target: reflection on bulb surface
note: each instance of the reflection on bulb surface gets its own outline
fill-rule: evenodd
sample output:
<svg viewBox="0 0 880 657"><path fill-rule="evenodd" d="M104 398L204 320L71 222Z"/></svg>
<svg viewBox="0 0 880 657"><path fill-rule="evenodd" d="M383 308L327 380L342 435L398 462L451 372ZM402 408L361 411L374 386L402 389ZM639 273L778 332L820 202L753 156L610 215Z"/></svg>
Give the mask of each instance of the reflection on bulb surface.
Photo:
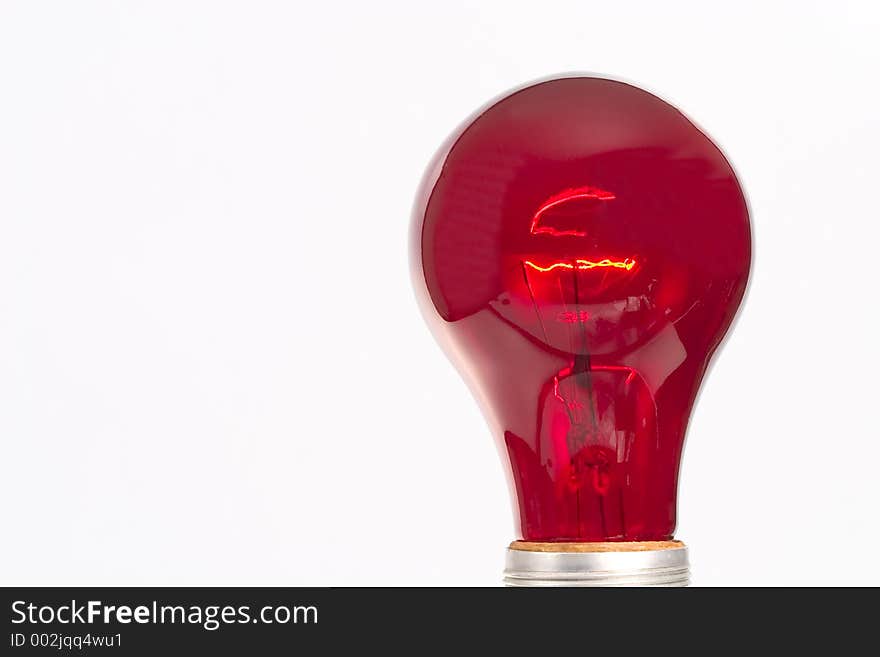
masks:
<svg viewBox="0 0 880 657"><path fill-rule="evenodd" d="M504 97L471 119L439 154L417 198L413 229L413 276L428 323L473 390L507 456L523 539L533 541L645 541L673 537L679 462L689 415L710 359L730 325L745 290L751 255L748 209L736 177L718 147L673 106L631 85L599 78L571 77L538 83Z"/></svg>

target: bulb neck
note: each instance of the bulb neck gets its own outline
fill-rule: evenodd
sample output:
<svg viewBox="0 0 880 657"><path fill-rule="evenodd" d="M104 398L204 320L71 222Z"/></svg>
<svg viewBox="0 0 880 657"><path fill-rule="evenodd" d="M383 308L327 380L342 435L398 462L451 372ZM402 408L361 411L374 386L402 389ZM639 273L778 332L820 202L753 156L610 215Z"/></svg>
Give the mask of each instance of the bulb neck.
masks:
<svg viewBox="0 0 880 657"><path fill-rule="evenodd" d="M527 587L653 586L680 587L689 585L688 548L680 541L604 542L596 543L562 543L513 541L507 551L504 581L506 586Z"/></svg>

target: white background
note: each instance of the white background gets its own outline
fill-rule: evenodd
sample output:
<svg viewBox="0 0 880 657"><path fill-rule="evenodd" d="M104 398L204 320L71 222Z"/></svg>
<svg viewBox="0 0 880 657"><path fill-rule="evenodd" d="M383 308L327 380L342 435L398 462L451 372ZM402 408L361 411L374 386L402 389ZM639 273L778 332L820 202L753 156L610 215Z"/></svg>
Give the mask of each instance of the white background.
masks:
<svg viewBox="0 0 880 657"><path fill-rule="evenodd" d="M498 584L504 547L515 532L497 450L473 401L424 326L411 293L406 235L414 190L435 148L471 111L511 86L556 72L591 71L630 80L679 105L722 145L739 173L752 207L757 254L747 303L703 390L690 428L681 485L678 536L691 544L695 584L878 584L880 445L877 414L880 97L878 85L880 14L875 3L537 2L152 2L2 2L0 10L0 583L10 585L227 585Z"/></svg>

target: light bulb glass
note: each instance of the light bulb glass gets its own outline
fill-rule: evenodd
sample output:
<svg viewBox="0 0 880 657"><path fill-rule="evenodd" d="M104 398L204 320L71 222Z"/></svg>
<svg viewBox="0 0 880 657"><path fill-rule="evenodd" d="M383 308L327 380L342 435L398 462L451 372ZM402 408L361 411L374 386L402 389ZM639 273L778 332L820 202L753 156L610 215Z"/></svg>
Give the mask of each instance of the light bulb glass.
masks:
<svg viewBox="0 0 880 657"><path fill-rule="evenodd" d="M517 505L521 538L530 541L666 541L674 534L679 463L689 416L709 361L730 325L746 288L752 252L747 204L733 170L718 147L676 108L651 94L625 83L594 77L570 77L541 82L509 94L475 115L450 138L427 173L416 203L412 236L414 282L430 326L476 395L505 455Z"/></svg>

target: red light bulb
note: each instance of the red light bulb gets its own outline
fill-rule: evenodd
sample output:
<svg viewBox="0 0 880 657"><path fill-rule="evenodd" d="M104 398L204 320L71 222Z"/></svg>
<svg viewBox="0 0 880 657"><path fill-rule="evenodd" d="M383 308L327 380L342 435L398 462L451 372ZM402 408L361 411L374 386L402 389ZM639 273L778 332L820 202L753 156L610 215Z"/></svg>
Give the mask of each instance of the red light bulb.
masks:
<svg viewBox="0 0 880 657"><path fill-rule="evenodd" d="M731 323L746 288L751 255L748 207L733 170L718 147L673 106L634 86L602 78L570 77L541 82L506 95L475 115L451 137L430 168L417 198L413 227L413 277L423 311L436 336L468 382L508 458L521 533L508 552L507 583L610 583L675 584L687 581L686 551L673 537L679 463L689 415L710 360Z"/></svg>

